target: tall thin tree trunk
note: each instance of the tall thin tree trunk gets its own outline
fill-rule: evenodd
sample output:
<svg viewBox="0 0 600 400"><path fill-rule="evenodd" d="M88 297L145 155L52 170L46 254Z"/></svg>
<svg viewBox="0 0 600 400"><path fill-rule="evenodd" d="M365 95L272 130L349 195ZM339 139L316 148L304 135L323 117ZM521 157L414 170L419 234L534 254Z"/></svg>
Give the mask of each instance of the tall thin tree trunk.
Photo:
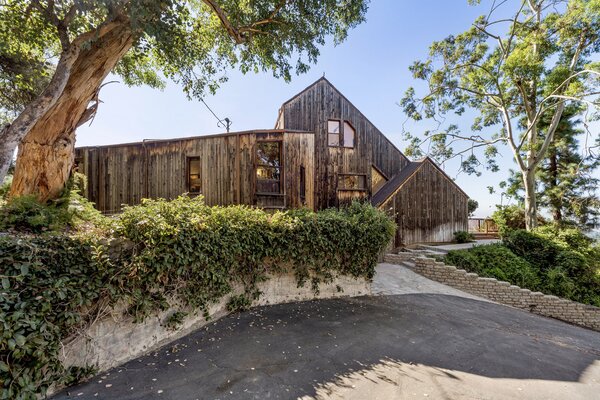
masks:
<svg viewBox="0 0 600 400"><path fill-rule="evenodd" d="M523 173L523 180L525 192L525 222L527 230L531 230L537 227L537 206L535 178L535 171L525 170Z"/></svg>
<svg viewBox="0 0 600 400"><path fill-rule="evenodd" d="M91 43L89 47L82 49L71 69L69 77L63 91L53 105L36 122L19 145L17 161L10 196L34 195L42 202L60 195L71 172L74 156L75 131L81 120L85 117L89 104L96 96L101 84L108 74L132 45L132 35L127 24L122 24L115 27Z"/></svg>
<svg viewBox="0 0 600 400"><path fill-rule="evenodd" d="M557 155L556 151L553 147L549 152L549 168L550 180L549 191L550 203L552 210L553 220L557 222L562 221L562 201L561 197L556 194L556 189L558 185L558 166Z"/></svg>

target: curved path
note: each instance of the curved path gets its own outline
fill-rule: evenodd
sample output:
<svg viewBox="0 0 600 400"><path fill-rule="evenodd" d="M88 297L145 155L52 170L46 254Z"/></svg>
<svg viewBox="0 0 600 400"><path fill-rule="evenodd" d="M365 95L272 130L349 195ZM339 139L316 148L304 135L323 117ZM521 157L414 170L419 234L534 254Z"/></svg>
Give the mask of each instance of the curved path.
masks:
<svg viewBox="0 0 600 400"><path fill-rule="evenodd" d="M55 399L316 399L514 399L600 399L600 334L493 303L465 297L444 286L417 276L405 268L383 264L379 268L373 291L389 295L297 303L256 308L249 312L226 317L158 351L131 362L58 395Z"/></svg>

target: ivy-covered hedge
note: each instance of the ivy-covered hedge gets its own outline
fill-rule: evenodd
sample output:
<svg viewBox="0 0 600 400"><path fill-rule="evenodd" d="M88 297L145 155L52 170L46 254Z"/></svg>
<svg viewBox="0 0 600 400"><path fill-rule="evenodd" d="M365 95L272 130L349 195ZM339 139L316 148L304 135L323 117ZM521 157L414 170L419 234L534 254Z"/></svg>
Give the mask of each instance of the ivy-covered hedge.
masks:
<svg viewBox="0 0 600 400"><path fill-rule="evenodd" d="M209 305L230 293L235 283L243 284L244 294L233 297L228 306L233 311L247 307L260 295L256 284L265 279L269 273L294 272L300 286L309 282L316 291L321 282L330 282L337 273L371 279L379 254L393 237L395 226L383 213L366 204L355 203L341 210L327 210L316 213L305 210L270 213L244 206L207 207L200 198L182 197L172 201L147 200L141 205L127 208L113 221L105 235L68 235L8 236L0 238L0 273L2 284L0 292L0 399L29 399L44 393L52 383L69 383L90 372L78 369L65 370L58 359L62 343L70 339L117 302L129 305L128 312L139 322L151 313L168 308L167 299L176 298L182 306L169 326L176 327L189 308L206 313Z"/></svg>

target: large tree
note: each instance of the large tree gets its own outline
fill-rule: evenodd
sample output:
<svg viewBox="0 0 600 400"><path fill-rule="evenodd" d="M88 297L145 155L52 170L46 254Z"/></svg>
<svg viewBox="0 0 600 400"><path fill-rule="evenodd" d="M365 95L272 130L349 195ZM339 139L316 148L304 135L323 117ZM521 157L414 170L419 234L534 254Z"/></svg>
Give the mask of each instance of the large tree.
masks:
<svg viewBox="0 0 600 400"><path fill-rule="evenodd" d="M421 97L411 87L400 103L409 117L415 120L426 118L435 120L438 124L423 137L407 135L414 147L428 147L442 159L462 156L462 169L469 173L476 172L483 156L487 161L487 167L497 170L498 145L504 144L509 146L523 181L527 229L537 226L537 203L535 187L536 172L547 155L565 107L571 103L577 103L591 110L599 104L600 63L590 61L600 52L600 0L491 0L489 12L477 19L467 31L432 44L428 59L414 63L411 68L414 77L425 82L428 91ZM455 119L463 119L471 112L475 113L469 133L462 133L461 126ZM550 123L542 128L540 121L542 116L550 114Z"/></svg>
<svg viewBox="0 0 600 400"><path fill-rule="evenodd" d="M275 76L289 79L294 70L299 73L306 71L309 63L314 62L327 36L332 36L337 43L345 38L349 29L363 21L369 0L62 0L8 0L0 3L0 28L15 59L32 59L41 54L50 64L49 82L42 92L32 98L13 121L3 127L0 133L0 181L4 176L16 146L20 148L10 196L34 194L42 201L58 196L71 172L76 128L94 115L99 103L99 91L104 80L111 71L121 76L126 84L148 84L155 87L164 85L161 76L180 83L188 96L201 98L207 89L213 91L223 82L227 68L237 67L244 71L271 70ZM10 53L3 48L0 52L0 66L3 53Z"/></svg>
<svg viewBox="0 0 600 400"><path fill-rule="evenodd" d="M581 122L578 107L571 106L565 108L561 120L556 129L553 143L549 146L547 155L538 169L536 179L536 191L539 204L550 212L553 220L558 223L576 223L583 227L592 227L596 225L600 216L600 202L598 188L600 181L595 175L600 163L600 158L597 153L600 142L600 138L590 146L582 146L580 142L588 140L585 130L581 128ZM523 203L523 182L521 174L516 171L512 170L506 188L506 194ZM551 123L551 115L546 115L541 118L540 127L544 128Z"/></svg>

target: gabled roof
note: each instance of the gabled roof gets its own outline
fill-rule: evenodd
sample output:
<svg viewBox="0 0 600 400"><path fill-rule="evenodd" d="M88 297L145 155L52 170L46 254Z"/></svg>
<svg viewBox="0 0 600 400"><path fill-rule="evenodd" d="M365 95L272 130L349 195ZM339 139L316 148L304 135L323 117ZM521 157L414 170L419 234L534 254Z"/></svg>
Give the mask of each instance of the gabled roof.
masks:
<svg viewBox="0 0 600 400"><path fill-rule="evenodd" d="M288 100L283 103L280 108L278 113L278 117L276 123L276 127L281 117L283 110L286 105L300 97L308 91L320 83L324 82L328 85L342 98L346 101L353 107L354 107L363 118L380 132L388 143L399 152L404 159L408 161L408 158L404 154L383 132L377 128L375 124L366 117L359 108L354 105L343 93L324 76L323 76L311 84Z"/></svg>
<svg viewBox="0 0 600 400"><path fill-rule="evenodd" d="M412 161L402 169L399 174L395 175L394 177L381 187L379 191L372 197L371 202L374 206L379 206L386 200L399 188L407 181L411 178L422 165L423 161Z"/></svg>
<svg viewBox="0 0 600 400"><path fill-rule="evenodd" d="M411 162L389 181L372 197L371 204L377 207L384 203L387 199L399 190L403 184L410 180L416 173L426 162L432 165L441 173L462 193L467 197L469 197L460 187L456 182L449 177L431 158L425 157L424 159L417 161L413 161Z"/></svg>

